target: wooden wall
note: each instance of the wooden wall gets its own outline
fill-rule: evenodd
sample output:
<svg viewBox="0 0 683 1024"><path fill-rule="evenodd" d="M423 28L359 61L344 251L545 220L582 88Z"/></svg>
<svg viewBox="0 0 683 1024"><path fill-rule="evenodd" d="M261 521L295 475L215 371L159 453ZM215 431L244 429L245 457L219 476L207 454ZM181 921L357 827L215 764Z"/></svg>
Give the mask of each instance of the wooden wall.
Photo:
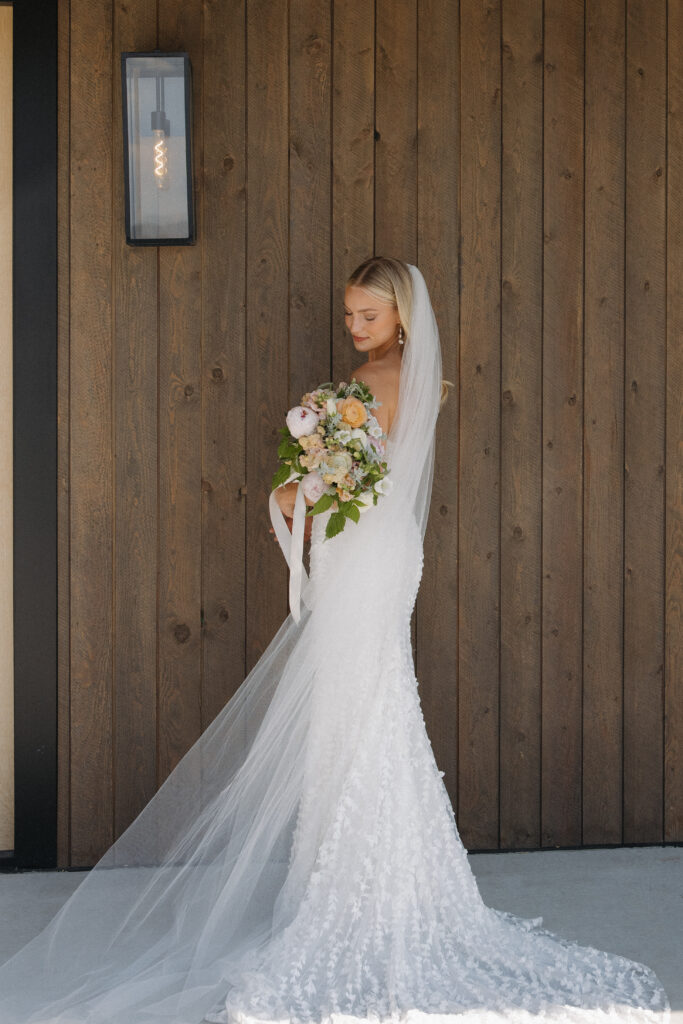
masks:
<svg viewBox="0 0 683 1024"><path fill-rule="evenodd" d="M90 865L128 824L241 682L287 613L286 565L268 530L267 499L276 434L285 410L310 384L349 374L358 361L342 321L344 279L370 253L392 254L421 265L440 324L445 377L457 383L439 421L438 464L415 630L418 674L427 726L469 849L513 848L683 841L683 418L682 414L683 242L683 8L660 0L476 2L463 0L66 0L60 7L60 665L60 864ZM130 248L124 242L119 53L154 48L189 50L194 72L194 142L199 243L192 248Z"/></svg>

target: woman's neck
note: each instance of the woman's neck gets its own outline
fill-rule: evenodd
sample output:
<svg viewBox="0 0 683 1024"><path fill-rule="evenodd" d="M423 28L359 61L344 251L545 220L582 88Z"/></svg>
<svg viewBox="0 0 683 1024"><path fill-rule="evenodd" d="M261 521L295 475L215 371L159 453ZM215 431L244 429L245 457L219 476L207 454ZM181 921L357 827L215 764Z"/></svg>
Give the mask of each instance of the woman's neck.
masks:
<svg viewBox="0 0 683 1024"><path fill-rule="evenodd" d="M369 351L368 356L368 362L387 361L394 355L400 359L402 355L402 347L396 338L391 338L386 342L379 346Z"/></svg>

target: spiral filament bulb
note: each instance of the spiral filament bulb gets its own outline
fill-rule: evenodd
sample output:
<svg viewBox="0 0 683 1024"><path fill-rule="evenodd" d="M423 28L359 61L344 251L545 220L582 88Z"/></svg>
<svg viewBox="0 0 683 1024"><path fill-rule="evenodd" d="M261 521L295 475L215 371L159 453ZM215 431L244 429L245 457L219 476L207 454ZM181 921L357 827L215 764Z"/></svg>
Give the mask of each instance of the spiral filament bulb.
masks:
<svg viewBox="0 0 683 1024"><path fill-rule="evenodd" d="M154 129L153 134L155 136L154 149L154 166L153 170L157 185L161 189L168 188L169 184L168 177L168 153L164 129Z"/></svg>

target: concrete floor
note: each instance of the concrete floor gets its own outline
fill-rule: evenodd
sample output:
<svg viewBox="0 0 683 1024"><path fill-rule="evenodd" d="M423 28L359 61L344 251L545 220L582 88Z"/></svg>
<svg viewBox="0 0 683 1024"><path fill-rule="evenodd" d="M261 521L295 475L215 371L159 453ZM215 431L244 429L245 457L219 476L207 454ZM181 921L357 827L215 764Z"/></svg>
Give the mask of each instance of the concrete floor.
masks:
<svg viewBox="0 0 683 1024"><path fill-rule="evenodd" d="M558 850L506 853L473 853L468 857L486 904L527 917L543 916L543 926L568 938L645 963L655 970L669 997L672 1007L671 1024L683 1024L683 847L652 846L568 851ZM81 872L30 872L0 874L0 963L5 960L46 924L84 877Z"/></svg>

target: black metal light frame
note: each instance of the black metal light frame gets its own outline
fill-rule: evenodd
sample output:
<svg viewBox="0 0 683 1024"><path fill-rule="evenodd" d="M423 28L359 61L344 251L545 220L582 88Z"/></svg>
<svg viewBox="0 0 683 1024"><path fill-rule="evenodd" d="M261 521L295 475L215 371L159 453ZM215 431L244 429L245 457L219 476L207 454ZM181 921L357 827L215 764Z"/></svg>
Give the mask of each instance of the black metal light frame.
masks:
<svg viewBox="0 0 683 1024"><path fill-rule="evenodd" d="M125 194L125 221L126 243L132 246L193 245L196 241L196 221L194 205L192 142L192 75L190 58L187 52L153 50L155 51L121 52L121 81L123 136L123 151ZM185 125L186 131L185 157L187 190L187 214L188 232L186 236L178 237L133 237L133 230L131 212L130 149L131 135L128 120L128 105L126 63L129 58L152 58L165 59L183 57Z"/></svg>

